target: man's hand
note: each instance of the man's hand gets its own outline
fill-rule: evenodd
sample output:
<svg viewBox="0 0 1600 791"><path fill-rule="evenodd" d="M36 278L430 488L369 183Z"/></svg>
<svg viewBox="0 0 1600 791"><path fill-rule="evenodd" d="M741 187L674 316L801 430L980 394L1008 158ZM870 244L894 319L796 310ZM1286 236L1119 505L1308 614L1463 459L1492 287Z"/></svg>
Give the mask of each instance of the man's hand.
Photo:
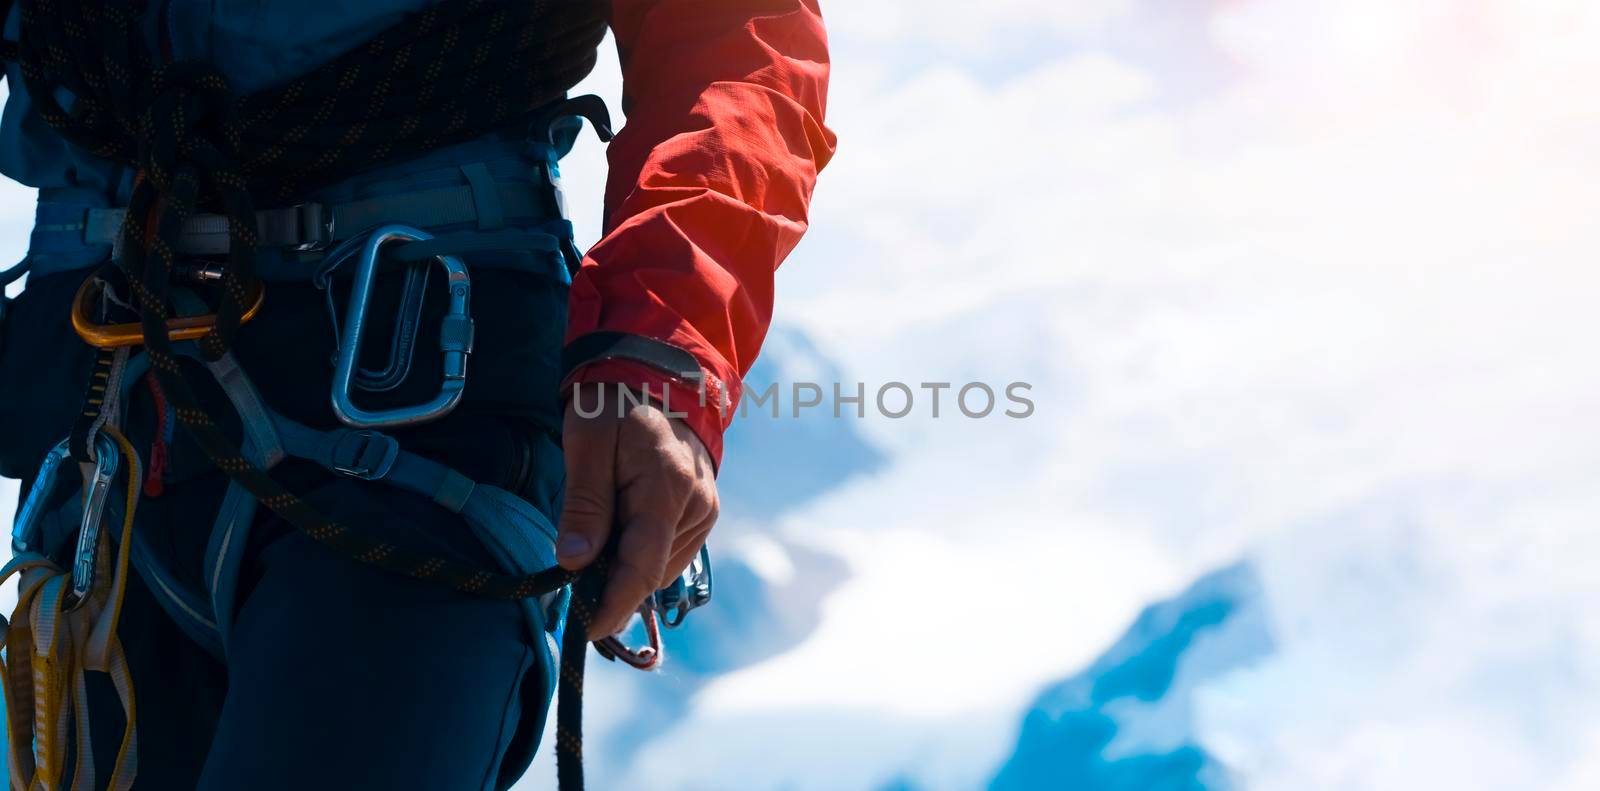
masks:
<svg viewBox="0 0 1600 791"><path fill-rule="evenodd" d="M589 565L606 545L614 528L621 530L612 575L587 635L591 641L620 632L646 597L675 580L700 550L718 516L718 500L711 456L684 422L671 418L655 406L634 404L619 387L606 386L605 408L593 418L578 415L576 395L565 411L563 434L567 479L557 545L558 562L573 571ZM591 401L584 401L584 412L592 412Z"/></svg>

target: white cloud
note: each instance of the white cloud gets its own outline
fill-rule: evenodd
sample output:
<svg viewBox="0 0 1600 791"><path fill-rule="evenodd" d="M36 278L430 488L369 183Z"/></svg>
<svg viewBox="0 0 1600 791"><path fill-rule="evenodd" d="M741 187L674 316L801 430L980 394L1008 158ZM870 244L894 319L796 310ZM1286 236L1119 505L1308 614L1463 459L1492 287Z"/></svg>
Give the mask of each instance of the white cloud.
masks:
<svg viewBox="0 0 1600 791"><path fill-rule="evenodd" d="M820 187L813 234L780 275L780 316L809 328L863 380L1030 379L1040 412L1027 422L873 421L868 429L896 454L896 465L791 518L784 537L842 552L856 576L829 601L821 630L794 651L718 682L683 724L695 737L654 746L633 771L654 787L865 787L922 762L933 787L972 787L1004 752L1017 710L1042 682L1071 672L1114 638L1141 603L1242 552L1257 558L1282 647L1278 657L1202 693L1201 731L1250 786L1261 789L1524 788L1571 791L1593 785L1600 661L1593 470L1600 468L1600 369L1593 365L1596 217L1600 212L1599 9L1578 0L1507 0L1320 3L1298 0L1222 3L1182 34L1237 67L1231 81L1194 89L1171 64L1122 54L1127 31L1161 22L1138 4L870 2L828 5L837 49L832 120L843 147ZM565 167L585 239L598 229L600 149L586 140ZM594 710L624 728L623 692L593 684ZM614 77L588 83L615 97Z"/></svg>
<svg viewBox="0 0 1600 791"><path fill-rule="evenodd" d="M954 422L873 423L900 465L796 519L790 535L813 535L846 553L856 573L809 644L712 688L695 722L724 722L730 713L828 702L847 720L851 702L928 717L980 699L1013 711L1027 690L1091 657L1143 599L1241 551L1259 560L1283 645L1280 657L1203 695L1202 728L1256 789L1572 787L1596 725L1596 645L1592 473L1600 461L1599 370L1592 364L1595 216L1600 207L1600 160L1592 152L1600 89L1591 79L1600 16L1581 3L1318 3L1259 0L1225 5L1194 33L1239 65L1237 78L1208 92L1172 97L1162 68L1090 49L1040 53L999 80L956 59L900 74L890 56L859 48L839 52L833 113L843 147L819 192L815 234L782 275L781 312L819 335L863 379L944 379L949 372L1042 380L1039 416L1022 427ZM918 610L928 592L971 582L1018 609L972 621L960 604L945 622L981 639L952 650L940 673L899 666L860 645L902 646L938 619ZM1058 659L1054 668L1014 655L1020 637ZM882 734L885 768L902 759L905 738ZM821 774L787 768L796 787L825 787Z"/></svg>
<svg viewBox="0 0 1600 791"><path fill-rule="evenodd" d="M904 57L911 50L929 47L946 56L979 56L1005 52L1021 39L1056 40L1065 37L1094 35L1136 5L1134 0L1089 0L1071 3L1044 3L1037 0L991 0L979 3L950 0L875 0L869 3L825 2L823 10L835 43L883 51L889 58Z"/></svg>

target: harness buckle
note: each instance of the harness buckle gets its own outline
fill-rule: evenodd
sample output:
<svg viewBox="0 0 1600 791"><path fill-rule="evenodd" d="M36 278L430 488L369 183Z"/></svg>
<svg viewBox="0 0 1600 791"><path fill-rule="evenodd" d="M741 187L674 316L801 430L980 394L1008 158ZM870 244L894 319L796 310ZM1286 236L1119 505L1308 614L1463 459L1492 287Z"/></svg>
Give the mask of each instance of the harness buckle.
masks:
<svg viewBox="0 0 1600 791"><path fill-rule="evenodd" d="M315 202L298 204L293 207L298 218L299 234L302 241L293 249L304 252L312 252L324 250L334 239L334 219L323 204Z"/></svg>
<svg viewBox="0 0 1600 791"><path fill-rule="evenodd" d="M474 325L470 313L470 277L465 264L458 256L442 255L433 257L445 271L449 297L447 312L440 325L440 345L443 356L443 375L440 390L435 397L423 403L376 410L363 409L353 402L352 389L356 383L361 342L366 328L368 306L379 268L381 247L393 241L420 241L432 238L426 231L401 225L388 225L373 231L366 242L356 266L352 288L340 339L331 391L332 410L342 423L356 428L378 428L412 425L441 418L455 408L464 392L468 361L474 344Z"/></svg>
<svg viewBox="0 0 1600 791"><path fill-rule="evenodd" d="M379 480L387 476L394 464L400 450L399 442L392 437L374 430L345 431L336 441L331 466L336 473L368 481ZM357 440L359 445L348 446L346 440Z"/></svg>

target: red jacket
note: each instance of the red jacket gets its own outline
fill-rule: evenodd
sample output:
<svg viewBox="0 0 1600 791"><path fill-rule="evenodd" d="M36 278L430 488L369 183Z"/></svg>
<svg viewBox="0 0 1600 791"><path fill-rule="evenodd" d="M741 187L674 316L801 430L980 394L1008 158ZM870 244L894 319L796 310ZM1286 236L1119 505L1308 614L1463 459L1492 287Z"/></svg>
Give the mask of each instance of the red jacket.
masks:
<svg viewBox="0 0 1600 791"><path fill-rule="evenodd" d="M742 379L755 360L772 317L774 271L803 235L815 179L834 153L836 138L823 124L829 69L826 35L816 0L612 0L610 21L621 56L626 125L610 145L603 237L589 252L571 287L568 349L584 348L563 383L568 394L579 383L623 384L647 390L686 420L720 465L723 433L736 411ZM643 355L613 354L606 343L587 343L614 333L657 341L692 355L699 375Z"/></svg>

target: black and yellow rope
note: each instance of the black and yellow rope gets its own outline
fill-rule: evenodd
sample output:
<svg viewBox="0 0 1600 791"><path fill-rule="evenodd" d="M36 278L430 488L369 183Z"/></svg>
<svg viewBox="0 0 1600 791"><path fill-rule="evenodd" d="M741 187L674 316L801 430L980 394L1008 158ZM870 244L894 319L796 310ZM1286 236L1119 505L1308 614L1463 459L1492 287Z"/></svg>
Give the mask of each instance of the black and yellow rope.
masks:
<svg viewBox="0 0 1600 791"><path fill-rule="evenodd" d="M560 97L592 68L605 27L603 8L594 0L448 0L430 6L296 80L249 96L237 97L220 69L201 61L166 62L152 53L142 25L145 1L21 0L20 40L0 45L0 56L17 62L39 117L69 141L97 155L129 165L138 172L122 234L121 261L137 304L152 369L186 429L215 464L267 506L311 538L353 560L485 597L520 599L575 585L563 644L556 737L560 787L581 788L581 697L587 626L607 572L603 562L578 575L556 568L526 576L500 574L396 545L325 517L248 460L200 404L166 335L169 281L177 265L174 252L183 222L202 208L229 216L230 253L223 271L216 324L199 343L209 360L226 354L257 287L255 201L285 206L315 186L387 160L412 156L516 123L536 107ZM2 0L0 18L12 8L12 0Z"/></svg>

